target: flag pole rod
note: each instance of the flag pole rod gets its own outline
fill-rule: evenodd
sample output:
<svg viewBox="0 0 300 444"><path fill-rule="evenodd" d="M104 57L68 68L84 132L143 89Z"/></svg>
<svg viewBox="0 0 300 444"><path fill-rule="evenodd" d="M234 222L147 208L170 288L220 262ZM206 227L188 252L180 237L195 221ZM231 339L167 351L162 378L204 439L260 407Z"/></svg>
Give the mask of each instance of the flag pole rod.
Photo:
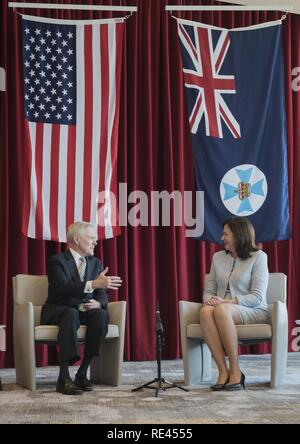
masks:
<svg viewBox="0 0 300 444"><path fill-rule="evenodd" d="M58 9L65 10L69 9L76 10L82 10L105 11L119 11L136 12L138 7L134 6L122 6L114 5L116 6L102 5L88 5L68 4L64 4L42 3L31 3L13 2L8 2L8 6L13 8L17 8L48 9Z"/></svg>
<svg viewBox="0 0 300 444"><path fill-rule="evenodd" d="M197 5L166 5L165 10L168 11L227 11L283 11L285 12L294 10L292 5L265 5L231 6L219 6Z"/></svg>

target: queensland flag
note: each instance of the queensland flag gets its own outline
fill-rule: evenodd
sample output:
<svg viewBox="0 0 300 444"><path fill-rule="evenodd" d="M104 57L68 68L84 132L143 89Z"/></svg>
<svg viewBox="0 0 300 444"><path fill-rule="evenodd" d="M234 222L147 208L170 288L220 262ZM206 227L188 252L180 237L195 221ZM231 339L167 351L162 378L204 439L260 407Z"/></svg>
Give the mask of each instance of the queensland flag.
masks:
<svg viewBox="0 0 300 444"><path fill-rule="evenodd" d="M282 240L290 237L286 133L286 120L284 90L284 78L281 22L272 22L247 28L234 29L230 30L178 19L178 32L181 44L184 79L195 164L197 189L204 192L204 231L201 240L220 242L222 223L226 218L237 216L246 216L253 223L258 241Z"/></svg>

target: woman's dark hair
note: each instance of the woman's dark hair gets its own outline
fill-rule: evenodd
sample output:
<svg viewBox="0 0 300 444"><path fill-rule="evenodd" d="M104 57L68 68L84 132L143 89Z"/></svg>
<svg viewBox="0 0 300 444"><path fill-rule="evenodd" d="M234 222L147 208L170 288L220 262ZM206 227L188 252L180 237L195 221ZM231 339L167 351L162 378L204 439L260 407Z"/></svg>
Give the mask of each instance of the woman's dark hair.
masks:
<svg viewBox="0 0 300 444"><path fill-rule="evenodd" d="M228 219L224 221L222 227L224 228L225 225L227 225L233 233L236 244L236 252L239 258L244 259L244 260L250 257L251 253L259 250L256 244L255 239L255 233L254 228L250 221L245 217L233 217L235 218Z"/></svg>

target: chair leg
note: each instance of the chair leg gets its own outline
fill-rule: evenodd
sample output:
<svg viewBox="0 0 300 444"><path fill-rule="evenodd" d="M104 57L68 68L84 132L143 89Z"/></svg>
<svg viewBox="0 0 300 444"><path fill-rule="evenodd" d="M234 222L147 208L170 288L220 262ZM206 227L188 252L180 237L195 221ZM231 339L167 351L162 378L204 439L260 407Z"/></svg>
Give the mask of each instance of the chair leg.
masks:
<svg viewBox="0 0 300 444"><path fill-rule="evenodd" d="M185 352L183 353L184 375L186 385L198 385L202 383L211 378L211 354L207 344L201 341L197 340L187 339Z"/></svg>
<svg viewBox="0 0 300 444"><path fill-rule="evenodd" d="M15 360L16 376L16 383L32 391L36 390L36 369L35 362L33 362L30 356L26 352L22 354L19 353L19 358Z"/></svg>
<svg viewBox="0 0 300 444"><path fill-rule="evenodd" d="M274 388L278 386L284 382L284 377L286 372L287 362L287 334L285 338L283 334L283 337L279 338L273 338L272 344L271 367L271 387Z"/></svg>
<svg viewBox="0 0 300 444"><path fill-rule="evenodd" d="M36 363L35 352L33 311L31 302L30 304L23 304L15 307L14 312L14 355L16 374L16 383L30 390L36 390Z"/></svg>
<svg viewBox="0 0 300 444"><path fill-rule="evenodd" d="M278 300L273 306L272 317L272 346L271 369L271 387L275 387L283 383L286 370L287 362L288 340L288 320L286 306Z"/></svg>
<svg viewBox="0 0 300 444"><path fill-rule="evenodd" d="M126 301L109 302L108 306L109 322L113 325L118 325L119 337L105 339L103 343L100 355L93 358L90 368L91 381L115 386L120 385L124 351L125 326L126 310Z"/></svg>
<svg viewBox="0 0 300 444"><path fill-rule="evenodd" d="M120 384L123 359L123 353L120 353L120 338L111 338L113 339L108 339L103 342L102 347L101 353L99 356L95 356L92 361L90 367L90 377L93 382L116 386Z"/></svg>

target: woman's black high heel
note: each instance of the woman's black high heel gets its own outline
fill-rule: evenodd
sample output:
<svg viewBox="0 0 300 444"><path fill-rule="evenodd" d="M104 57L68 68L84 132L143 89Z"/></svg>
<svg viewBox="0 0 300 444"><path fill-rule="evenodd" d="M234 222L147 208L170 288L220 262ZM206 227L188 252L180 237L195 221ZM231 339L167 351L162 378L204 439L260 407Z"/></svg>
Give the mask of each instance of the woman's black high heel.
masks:
<svg viewBox="0 0 300 444"><path fill-rule="evenodd" d="M215 384L210 387L211 390L214 391L221 391L226 389L226 385L227 385L229 381L229 377L226 382L223 384Z"/></svg>
<svg viewBox="0 0 300 444"><path fill-rule="evenodd" d="M231 391L235 391L243 389L241 388L245 389L245 376L241 371L241 378L239 383L231 384L227 384L225 388L225 390Z"/></svg>

